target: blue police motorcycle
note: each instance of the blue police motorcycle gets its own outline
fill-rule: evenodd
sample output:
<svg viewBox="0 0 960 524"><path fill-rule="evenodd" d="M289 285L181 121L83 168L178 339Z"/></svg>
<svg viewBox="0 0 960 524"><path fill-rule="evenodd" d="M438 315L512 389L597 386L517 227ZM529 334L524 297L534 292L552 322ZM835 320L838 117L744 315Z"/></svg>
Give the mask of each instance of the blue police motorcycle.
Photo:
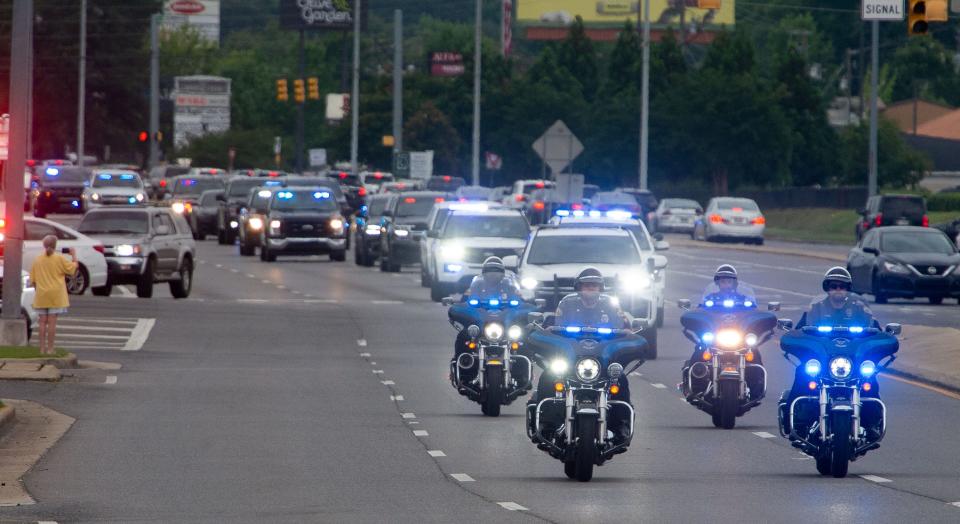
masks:
<svg viewBox="0 0 960 524"><path fill-rule="evenodd" d="M892 363L899 348L898 336L901 332L900 324L888 324L882 331L867 307L862 307L858 313L840 323L832 318L818 318L812 314L800 328L793 329L793 321L780 320L781 329L791 330L781 337L781 347L786 358L798 366L794 393L779 414L781 435L789 439L792 445L816 460L816 467L821 474L841 478L846 476L849 463L879 446L886 429L886 408L878 394L877 374Z"/></svg>
<svg viewBox="0 0 960 524"><path fill-rule="evenodd" d="M448 315L450 323L462 334L457 341L465 343L468 350L460 353L450 365L450 380L453 387L462 395L480 404L483 415L499 417L502 405L507 405L532 388L532 372L530 359L517 353L522 346L527 315L537 310L537 306L524 302L520 297L501 296L497 297L468 297L465 302L455 303L452 297L443 298L443 304L449 306Z"/></svg>
<svg viewBox="0 0 960 524"><path fill-rule="evenodd" d="M617 454L625 452L629 446L634 432L634 410L628 402L611 398L620 392L619 380L642 364L647 345L646 340L631 329L615 329L584 326L542 327L543 316L535 313L532 317L524 349L549 376L553 384L552 395L537 397L537 404L528 404L527 415L528 436L538 448L564 463L565 474L570 478L585 482L592 478L594 465L599 466ZM628 427L625 437L616 441L608 427L608 420L612 410L619 410Z"/></svg>

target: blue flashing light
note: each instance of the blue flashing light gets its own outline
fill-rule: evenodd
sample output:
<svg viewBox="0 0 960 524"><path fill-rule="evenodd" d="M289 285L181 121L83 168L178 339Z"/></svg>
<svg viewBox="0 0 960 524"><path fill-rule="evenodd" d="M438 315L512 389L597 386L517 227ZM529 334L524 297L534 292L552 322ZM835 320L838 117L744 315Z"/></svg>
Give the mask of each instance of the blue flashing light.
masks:
<svg viewBox="0 0 960 524"><path fill-rule="evenodd" d="M314 199L329 199L330 197L330 193L328 192L321 192L317 191L319 192L314 192L313 195Z"/></svg>
<svg viewBox="0 0 960 524"><path fill-rule="evenodd" d="M500 305L500 301L497 299L490 299L488 302L489 306L494 307L496 307Z"/></svg>
<svg viewBox="0 0 960 524"><path fill-rule="evenodd" d="M479 304L479 300L475 299L470 299L467 303L471 306L478 306Z"/></svg>
<svg viewBox="0 0 960 524"><path fill-rule="evenodd" d="M79 208L80 204L79 205L79 201L75 200L74 199L71 203L71 205L75 208Z"/></svg>
<svg viewBox="0 0 960 524"><path fill-rule="evenodd" d="M715 305L714 301L710 300L706 300L708 301L705 301L704 305L709 308L709 307L713 307Z"/></svg>
<svg viewBox="0 0 960 524"><path fill-rule="evenodd" d="M134 197L130 197L129 196L128 201L131 204L135 204L136 202L136 198Z"/></svg>
<svg viewBox="0 0 960 524"><path fill-rule="evenodd" d="M831 333L834 329L830 326L818 326L817 328L818 332L823 333Z"/></svg>
<svg viewBox="0 0 960 524"><path fill-rule="evenodd" d="M715 335L711 332L706 332L701 335L701 341L706 344L711 344L715 339Z"/></svg>
<svg viewBox="0 0 960 524"><path fill-rule="evenodd" d="M748 301L744 301L744 306L750 308L748 307L753 307L753 305L754 305L752 301L746 300Z"/></svg>
<svg viewBox="0 0 960 524"><path fill-rule="evenodd" d="M294 194L292 192L288 191L281 191L277 193L276 194L279 199L285 200L289 200L294 198Z"/></svg>
<svg viewBox="0 0 960 524"><path fill-rule="evenodd" d="M49 167L45 170L45 174L48 176L58 176L61 174L60 173L59 169L51 167Z"/></svg>
<svg viewBox="0 0 960 524"><path fill-rule="evenodd" d="M463 267L462 265L458 264L446 264L444 267L445 271L449 273L456 273L462 271Z"/></svg>
<svg viewBox="0 0 960 524"><path fill-rule="evenodd" d="M182 185L187 186L192 186L196 184L198 180L194 179L186 179L182 181Z"/></svg>
<svg viewBox="0 0 960 524"><path fill-rule="evenodd" d="M99 179L104 180L110 180L113 178L112 175L108 174L99 174L98 177Z"/></svg>
<svg viewBox="0 0 960 524"><path fill-rule="evenodd" d="M581 217L585 216L585 212L582 210L574 210L572 214L573 214L574 217Z"/></svg>
<svg viewBox="0 0 960 524"><path fill-rule="evenodd" d="M592 210L587 214L592 218L598 218L602 216L601 212L596 210Z"/></svg>
<svg viewBox="0 0 960 524"><path fill-rule="evenodd" d="M577 326L569 326L565 328L565 329L567 333L580 333L581 331L581 327Z"/></svg>
<svg viewBox="0 0 960 524"><path fill-rule="evenodd" d="M849 327L850 334L851 333L853 333L858 334L863 333L864 329L863 327L859 326L853 326Z"/></svg>
<svg viewBox="0 0 960 524"><path fill-rule="evenodd" d="M361 210L362 213L364 213L368 211L368 206L366 205L362 205L360 210Z"/></svg>
<svg viewBox="0 0 960 524"><path fill-rule="evenodd" d="M608 335L612 334L613 330L610 328L598 328L597 330L598 334L604 335Z"/></svg>
<svg viewBox="0 0 960 524"><path fill-rule="evenodd" d="M723 306L727 308L733 308L735 304L734 300L730 299L725 299L723 302Z"/></svg>
<svg viewBox="0 0 960 524"><path fill-rule="evenodd" d="M874 375L876 371L876 364L872 361L867 360L862 363L860 367L860 372L863 377L868 378Z"/></svg>
<svg viewBox="0 0 960 524"><path fill-rule="evenodd" d="M134 175L128 174L122 174L120 178L124 180L132 180L134 179Z"/></svg>
<svg viewBox="0 0 960 524"><path fill-rule="evenodd" d="M515 307L519 306L520 303L519 300L514 299L509 301L510 306Z"/></svg>
<svg viewBox="0 0 960 524"><path fill-rule="evenodd" d="M566 217L570 216L570 212L567 210L558 210L555 212L555 216Z"/></svg>
<svg viewBox="0 0 960 524"><path fill-rule="evenodd" d="M279 186L282 185L282 182L277 180L269 180L264 183L264 186L269 187Z"/></svg>
<svg viewBox="0 0 960 524"><path fill-rule="evenodd" d="M628 211L624 210L611 210L606 213L607 217L610 218L620 220L625 220L633 218L633 214Z"/></svg>
<svg viewBox="0 0 960 524"><path fill-rule="evenodd" d="M820 362L814 359L812 359L806 362L804 370L809 376L814 377L818 375L821 370L821 366Z"/></svg>

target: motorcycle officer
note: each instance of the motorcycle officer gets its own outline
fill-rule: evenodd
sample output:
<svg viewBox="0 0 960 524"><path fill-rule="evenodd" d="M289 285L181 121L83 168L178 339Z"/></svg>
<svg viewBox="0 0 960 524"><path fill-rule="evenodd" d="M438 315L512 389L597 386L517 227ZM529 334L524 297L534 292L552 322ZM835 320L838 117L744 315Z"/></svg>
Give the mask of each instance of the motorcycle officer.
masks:
<svg viewBox="0 0 960 524"><path fill-rule="evenodd" d="M622 329L630 324L628 317L610 296L602 294L604 287L603 276L597 268L587 267L578 274L574 286L576 293L568 295L558 303L555 324L560 327L573 326L608 327L612 329ZM620 410L610 410L609 428L614 434L614 439L622 441L629 433L629 421ZM529 399L528 404L535 404L541 399L554 395L552 377L545 371L540 376L536 393ZM618 400L630 403L630 392L627 377L623 374L619 379L620 393L610 396L610 400ZM545 422L545 433L553 430L560 424ZM562 417L562 412L555 415Z"/></svg>
<svg viewBox="0 0 960 524"><path fill-rule="evenodd" d="M852 278L850 274L845 268L837 266L829 269L825 274L822 281L822 290L827 293L827 297L812 304L810 311L804 313L794 329L800 329L807 325L811 319L826 322L832 321L832 325L846 325L854 318L872 317L872 313L862 297L851 292ZM787 435L791 432L789 413L789 406L795 398L808 394L807 385L809 380L801 364L796 369L794 382L792 388L783 392L778 405L781 427ZM875 406L866 403L863 408L864 426L868 427L868 431L880 431L869 426L868 420L880 414L871 413ZM860 393L864 397L879 398L879 386L874 376L870 380L871 390ZM879 322L874 318L872 327L879 328Z"/></svg>

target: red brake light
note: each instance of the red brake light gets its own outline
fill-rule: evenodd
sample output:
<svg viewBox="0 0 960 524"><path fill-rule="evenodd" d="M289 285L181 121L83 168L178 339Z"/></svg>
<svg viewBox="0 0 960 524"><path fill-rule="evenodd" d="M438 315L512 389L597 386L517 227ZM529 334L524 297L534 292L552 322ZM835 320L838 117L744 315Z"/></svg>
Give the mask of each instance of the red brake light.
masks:
<svg viewBox="0 0 960 524"><path fill-rule="evenodd" d="M545 187L545 183L543 181L539 181L535 183L535 187L539 189L543 189Z"/></svg>
<svg viewBox="0 0 960 524"><path fill-rule="evenodd" d="M408 197L404 199L404 203L411 204L412 204L416 202L416 199L412 197Z"/></svg>
<svg viewBox="0 0 960 524"><path fill-rule="evenodd" d="M926 215L925 214L922 218L922 227L929 227L929 217Z"/></svg>
<svg viewBox="0 0 960 524"><path fill-rule="evenodd" d="M159 185L162 187L166 187L167 185L167 181L164 179L160 181Z"/></svg>
<svg viewBox="0 0 960 524"><path fill-rule="evenodd" d="M538 201L533 203L532 207L536 210L542 210L546 207L545 206L544 202L540 201Z"/></svg>
<svg viewBox="0 0 960 524"><path fill-rule="evenodd" d="M96 251L102 254L105 252L105 249L103 245L94 245L93 247L95 251Z"/></svg>
<svg viewBox="0 0 960 524"><path fill-rule="evenodd" d="M367 192L365 188L361 187L358 191L358 195L362 197L367 195Z"/></svg>
<svg viewBox="0 0 960 524"><path fill-rule="evenodd" d="M760 216L753 219L753 224L758 225L765 225L765 217L761 216Z"/></svg>
<svg viewBox="0 0 960 524"><path fill-rule="evenodd" d="M881 226L882 224L882 213L878 213L875 218L875 225L877 226Z"/></svg>
<svg viewBox="0 0 960 524"><path fill-rule="evenodd" d="M384 174L377 172L375 173L374 174L374 178L378 179L382 179Z"/></svg>
<svg viewBox="0 0 960 524"><path fill-rule="evenodd" d="M435 203L442 203L446 200L442 197L439 197L435 198Z"/></svg>
<svg viewBox="0 0 960 524"><path fill-rule="evenodd" d="M575 203L571 205L572 210L581 210L583 207L583 205L578 203Z"/></svg>
<svg viewBox="0 0 960 524"><path fill-rule="evenodd" d="M32 159L28 159L30 160L27 160L27 166L30 167L34 167L36 164L36 160Z"/></svg>
<svg viewBox="0 0 960 524"><path fill-rule="evenodd" d="M348 176L347 173L343 172L340 172L338 176L339 176L340 179L344 179Z"/></svg>
<svg viewBox="0 0 960 524"><path fill-rule="evenodd" d="M446 182L450 182L451 180L451 176L447 175L448 176L443 176L443 181Z"/></svg>
<svg viewBox="0 0 960 524"><path fill-rule="evenodd" d="M710 222L713 223L718 224L723 223L723 218L721 215L717 214L711 214L709 218Z"/></svg>
<svg viewBox="0 0 960 524"><path fill-rule="evenodd" d="M279 176L279 172L277 171L269 171L268 174L269 177L275 177Z"/></svg>
<svg viewBox="0 0 960 524"><path fill-rule="evenodd" d="M63 160L59 160L59 159L55 161L55 164L59 166L59 165L63 165Z"/></svg>
<svg viewBox="0 0 960 524"><path fill-rule="evenodd" d="M519 194L515 196L515 201L520 202L522 202L526 200L526 199L525 195L521 194Z"/></svg>

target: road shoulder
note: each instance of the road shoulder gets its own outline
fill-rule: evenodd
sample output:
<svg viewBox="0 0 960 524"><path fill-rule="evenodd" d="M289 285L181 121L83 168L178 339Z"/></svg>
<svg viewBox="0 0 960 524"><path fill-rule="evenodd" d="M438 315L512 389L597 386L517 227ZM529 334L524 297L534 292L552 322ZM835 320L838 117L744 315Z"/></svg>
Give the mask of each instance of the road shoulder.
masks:
<svg viewBox="0 0 960 524"><path fill-rule="evenodd" d="M27 474L49 449L53 447L74 423L75 419L32 401L3 399L4 404L17 414L5 430L5 435L0 441L0 455L4 458L0 463L0 507L28 505L36 503L24 487L22 479Z"/></svg>

